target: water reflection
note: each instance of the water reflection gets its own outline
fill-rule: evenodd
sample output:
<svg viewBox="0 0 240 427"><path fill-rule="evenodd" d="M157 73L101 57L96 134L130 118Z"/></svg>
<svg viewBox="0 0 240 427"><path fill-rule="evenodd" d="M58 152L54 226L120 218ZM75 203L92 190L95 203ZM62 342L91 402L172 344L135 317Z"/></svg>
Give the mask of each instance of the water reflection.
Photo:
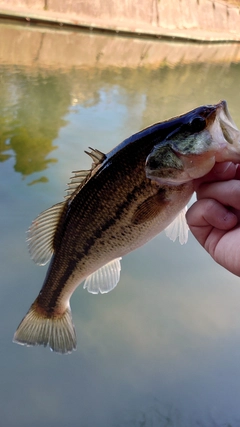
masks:
<svg viewBox="0 0 240 427"><path fill-rule="evenodd" d="M118 423L114 424L114 427L118 427L122 426L127 427L187 427L195 426L200 427L230 427L239 425L238 420L236 420L230 415L227 417L222 414L217 414L215 410L209 411L207 417L201 418L201 416L196 419L190 417L186 417L182 412L170 405L163 406L157 398L152 398L151 404L147 408L143 403L143 408L136 414L128 414L128 416L123 417L122 423Z"/></svg>
<svg viewBox="0 0 240 427"><path fill-rule="evenodd" d="M237 117L238 105L238 97L236 86L239 80L240 64L232 64L228 67L213 65L208 67L204 64L177 65L173 70L166 66L155 70L142 68L132 69L119 68L102 69L92 68L75 70L67 73L44 70L2 67L0 71L2 77L0 81L1 98L0 103L0 123L1 127L0 144L0 161L5 161L13 156L15 160L14 169L25 177L44 170L57 160L56 156L48 156L57 148L56 141L61 129L67 125L66 116L69 112L79 114L81 106L83 111L95 107L101 109L101 105L106 104L114 97L115 102L126 107L128 113L129 129L135 120L139 121L139 109L141 110L140 127L144 127L154 122L168 118L193 108L201 103L213 103L223 98L230 99L230 107L232 115ZM46 176L41 176L31 183L47 182ZM122 140L116 135L113 143L117 143ZM95 144L100 146L102 142L97 140ZM139 127L133 127L133 131L138 131ZM88 125L94 127L94 123Z"/></svg>
<svg viewBox="0 0 240 427"><path fill-rule="evenodd" d="M180 53L194 52L200 47L154 44L153 48L163 56L162 48L167 53L168 60L147 64L147 54L143 64L128 67L134 43L130 44L126 55L127 39L115 56L122 65L118 67L102 56L98 62L86 58L86 45L91 55L106 47L103 37L84 35L85 49L76 43L77 36L71 34L73 59L70 67L62 68L69 55L61 50L61 70L56 66L58 57L50 42L47 47L52 55L35 55L35 62L26 63L26 51L15 52L16 65L11 55L0 68L0 150L1 244L0 248L1 296L0 300L1 372L1 423L13 427L40 427L44 424L52 427L79 426L83 427L164 426L238 426L240 415L239 405L240 383L239 359L240 325L239 309L240 293L239 280L215 264L191 236L187 245L182 247L169 241L162 234L147 245L123 259L120 283L113 292L103 297L94 297L79 287L72 299L71 304L78 337L78 350L68 357L61 357L43 348L23 348L11 343L13 332L39 291L46 269L37 267L29 259L25 242L25 232L31 221L39 212L62 199L64 187L71 170L90 167L90 159L82 153L89 145L106 152L129 135L154 122L179 114L200 104L213 103L225 98L236 124L240 127L239 110L240 64L226 62L221 54L222 47L214 46L214 56L204 46L210 60L196 63L181 59ZM0 55L20 29L7 27L9 38L0 39ZM37 40L38 34L25 29L22 38ZM115 39L108 38L107 43L115 51ZM58 47L63 46L63 34L59 33ZM49 33L48 40L57 40L57 35ZM83 49L81 58L78 49Z"/></svg>
<svg viewBox="0 0 240 427"><path fill-rule="evenodd" d="M39 72L32 75L27 70L17 69L12 70L4 67L1 71L0 89L1 93L0 114L1 119L0 154L0 160L5 161L14 156L15 160L14 169L25 177L34 173L45 170L50 164L56 162L56 158L48 158L49 154L58 147L52 143L57 137L60 128L66 125L64 118L68 110L70 102L70 95L66 80L62 74L61 76ZM46 181L46 177L41 177L40 182Z"/></svg>

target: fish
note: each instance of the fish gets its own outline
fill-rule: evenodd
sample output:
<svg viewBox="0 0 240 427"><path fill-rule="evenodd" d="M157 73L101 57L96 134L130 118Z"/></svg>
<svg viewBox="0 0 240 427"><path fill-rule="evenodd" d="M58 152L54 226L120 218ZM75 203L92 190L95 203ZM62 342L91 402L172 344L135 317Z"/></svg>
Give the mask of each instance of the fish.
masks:
<svg viewBox="0 0 240 427"><path fill-rule="evenodd" d="M107 293L115 288L120 279L121 258L146 243L164 230L172 240L178 239L182 245L187 242L188 228L185 217L187 206L194 192L194 180L207 174L217 162L230 161L236 163L240 162L240 133L230 115L226 101L222 101L216 104L200 106L182 115L152 125L129 137L106 154L96 149L91 148L86 153L92 158L92 167L87 171L74 171L64 200L41 213L33 222L28 231L28 244L31 257L37 264L44 265L51 259L43 285L37 297L15 332L13 341L19 344L30 346L38 345L49 346L51 350L62 354L69 353L76 349L77 341L70 306L70 298L76 288L84 281L84 289L93 294Z"/></svg>

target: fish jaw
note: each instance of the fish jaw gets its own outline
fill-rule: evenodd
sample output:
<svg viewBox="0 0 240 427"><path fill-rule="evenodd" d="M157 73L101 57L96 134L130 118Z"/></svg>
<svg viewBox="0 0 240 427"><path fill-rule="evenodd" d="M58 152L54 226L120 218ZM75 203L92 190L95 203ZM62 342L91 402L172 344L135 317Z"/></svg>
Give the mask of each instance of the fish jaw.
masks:
<svg viewBox="0 0 240 427"><path fill-rule="evenodd" d="M183 125L186 127L180 127L176 133L166 140L155 146L147 158L146 163L146 173L147 177L162 185L179 185L206 175L213 167L218 162L230 161L234 163L240 163L240 132L233 121L228 110L226 101L222 101L215 105L206 107L206 113L202 110L196 112L194 116L189 118L189 123ZM203 122L199 131L191 131L191 125L193 121L202 120ZM155 168L151 165L158 165Z"/></svg>
<svg viewBox="0 0 240 427"><path fill-rule="evenodd" d="M209 172L215 164L228 161L235 163L240 163L240 132L233 121L228 110L226 101L222 101L217 105L215 119L210 123L207 131L211 137L211 143L208 150L207 150L201 154L190 156L186 156L180 155L179 157L182 161L184 169L186 172L186 176L188 175L189 179L193 179L200 178Z"/></svg>
<svg viewBox="0 0 240 427"><path fill-rule="evenodd" d="M230 115L227 105L226 101L222 101L217 109L215 121L211 125L209 128L210 133L214 142L213 147L213 151L215 148L215 158L216 162L221 162L230 161L234 163L240 163L240 132Z"/></svg>

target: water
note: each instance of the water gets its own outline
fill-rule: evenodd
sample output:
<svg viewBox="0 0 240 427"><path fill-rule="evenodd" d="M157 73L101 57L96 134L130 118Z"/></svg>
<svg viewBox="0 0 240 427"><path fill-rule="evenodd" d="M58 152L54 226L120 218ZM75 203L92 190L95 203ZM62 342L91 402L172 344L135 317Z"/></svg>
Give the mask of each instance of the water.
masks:
<svg viewBox="0 0 240 427"><path fill-rule="evenodd" d="M1 285L0 291L1 381L0 387L1 425L10 427L71 426L89 427L158 426L240 426L239 396L240 392L240 280L218 266L190 235L187 245L174 244L162 234L137 251L125 257L122 262L121 281L112 293L102 296L91 296L80 286L72 297L71 303L78 341L78 350L67 357L52 353L48 348L26 348L12 343L12 336L19 322L40 290L47 268L35 266L29 257L25 241L25 231L38 213L62 199L71 170L89 168L91 161L83 152L89 145L107 152L126 137L152 123L184 112L201 104L214 103L225 98L236 124L240 126L239 112L240 63L226 60L223 46L215 46L211 57L197 59L194 48L208 53L209 47L146 41L135 41L88 34L56 32L28 27L1 25L0 62L0 155L1 239L0 257ZM163 57L163 49L167 50L167 60L157 63L150 54L143 64L134 57L141 42L146 53L152 45ZM119 43L123 49L113 49L105 61L94 61L96 51ZM27 48L38 35L43 41L37 55ZM82 49L78 56L70 55L69 39L76 49ZM83 36L86 52L95 52L91 59L76 40ZM16 49L17 35L22 37L23 50ZM65 55L56 55L56 41ZM176 63L176 50L183 53ZM12 41L8 54L4 49ZM131 56L137 63L129 63Z"/></svg>

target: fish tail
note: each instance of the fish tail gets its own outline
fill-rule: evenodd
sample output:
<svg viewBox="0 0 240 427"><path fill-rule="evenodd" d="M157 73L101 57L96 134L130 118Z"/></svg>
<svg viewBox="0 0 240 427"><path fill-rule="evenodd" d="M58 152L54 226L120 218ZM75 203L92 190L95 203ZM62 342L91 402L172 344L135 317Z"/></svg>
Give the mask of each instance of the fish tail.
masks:
<svg viewBox="0 0 240 427"><path fill-rule="evenodd" d="M40 309L37 300L34 301L28 312L19 325L14 335L13 342L24 345L31 346L38 345L49 346L52 351L63 353L70 353L71 351L76 349L76 335L74 326L72 321L71 310L69 306L62 314L55 314L47 315L44 311Z"/></svg>

